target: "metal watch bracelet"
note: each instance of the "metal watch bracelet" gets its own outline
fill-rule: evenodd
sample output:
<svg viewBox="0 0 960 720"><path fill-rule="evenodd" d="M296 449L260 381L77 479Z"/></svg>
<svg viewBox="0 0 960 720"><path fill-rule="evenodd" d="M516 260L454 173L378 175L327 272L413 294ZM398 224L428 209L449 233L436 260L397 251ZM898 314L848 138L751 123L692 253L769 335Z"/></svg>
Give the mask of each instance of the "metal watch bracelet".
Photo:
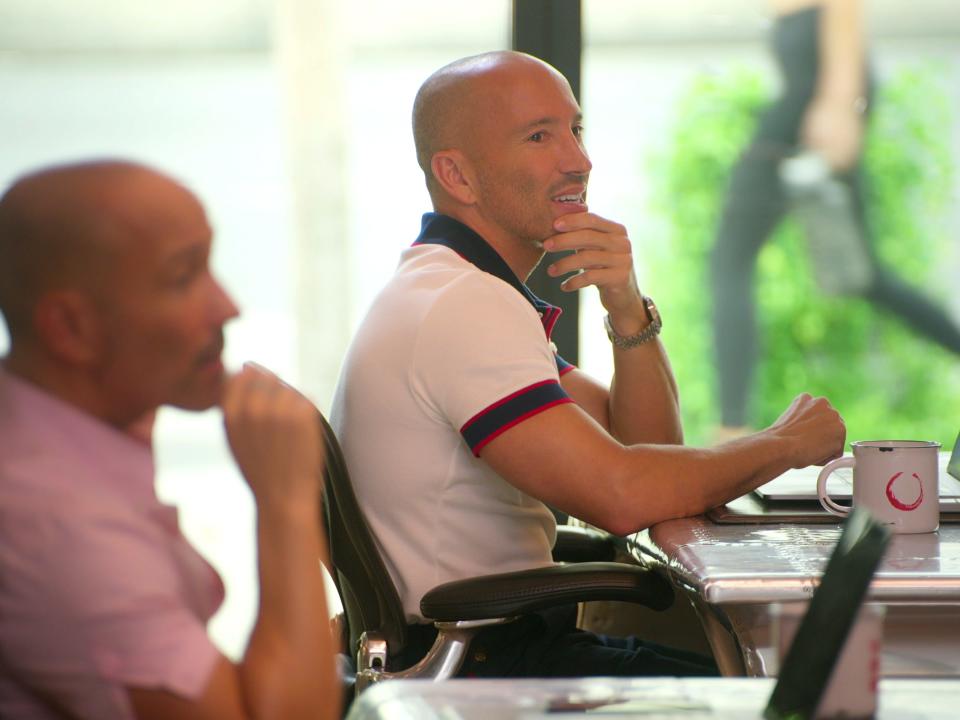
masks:
<svg viewBox="0 0 960 720"><path fill-rule="evenodd" d="M622 349L631 349L650 341L660 333L662 326L662 320L656 306L650 298L644 297L644 303L650 323L638 333L630 336L621 336L614 330L608 313L603 319L608 337L615 346Z"/></svg>

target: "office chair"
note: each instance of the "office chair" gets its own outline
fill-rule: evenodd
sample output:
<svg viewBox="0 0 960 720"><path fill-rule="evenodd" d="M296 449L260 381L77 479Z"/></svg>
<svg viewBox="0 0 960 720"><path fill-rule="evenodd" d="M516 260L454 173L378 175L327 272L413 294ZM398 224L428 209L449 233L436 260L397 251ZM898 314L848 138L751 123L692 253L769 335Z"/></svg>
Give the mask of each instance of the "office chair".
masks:
<svg viewBox="0 0 960 720"><path fill-rule="evenodd" d="M631 564L608 562L578 562L522 571L483 576L443 584L429 591L421 601L421 612L439 629L436 641L425 657L413 667L391 671L389 659L402 651L407 641L407 624L399 596L381 557L354 493L343 454L332 428L321 415L326 457L323 509L334 577L345 611L348 652L356 652L356 694L373 683L390 678L430 678L441 681L457 674L472 638L482 627L510 622L523 615L555 606L593 600L615 600L640 603L656 610L666 610L673 602L673 589L667 580L653 571ZM615 539L595 531L569 527L559 548L579 557L613 556Z"/></svg>

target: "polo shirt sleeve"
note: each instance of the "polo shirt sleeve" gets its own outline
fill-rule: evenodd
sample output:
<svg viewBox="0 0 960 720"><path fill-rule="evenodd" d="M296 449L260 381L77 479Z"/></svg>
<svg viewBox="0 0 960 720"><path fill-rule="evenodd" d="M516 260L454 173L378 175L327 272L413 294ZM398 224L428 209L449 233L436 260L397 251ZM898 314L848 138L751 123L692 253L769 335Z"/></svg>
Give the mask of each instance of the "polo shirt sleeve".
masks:
<svg viewBox="0 0 960 720"><path fill-rule="evenodd" d="M74 718L132 718L127 686L166 690L191 700L201 696L220 653L209 640L204 621L185 602L184 580L171 551L175 543L186 543L177 533L146 532L120 513L111 513L109 507L82 513L83 527L62 506L55 511L38 507L35 512L1 512L4 544L0 556L6 574L0 593L0 665L5 665L21 685L42 697L52 698Z"/></svg>
<svg viewBox="0 0 960 720"><path fill-rule="evenodd" d="M559 383L558 364L536 311L517 291L498 278L475 271L463 277L449 287L423 320L418 335L410 381L414 390L430 412L437 414L458 430L474 455L478 456L486 444L509 429L549 408L572 401Z"/></svg>

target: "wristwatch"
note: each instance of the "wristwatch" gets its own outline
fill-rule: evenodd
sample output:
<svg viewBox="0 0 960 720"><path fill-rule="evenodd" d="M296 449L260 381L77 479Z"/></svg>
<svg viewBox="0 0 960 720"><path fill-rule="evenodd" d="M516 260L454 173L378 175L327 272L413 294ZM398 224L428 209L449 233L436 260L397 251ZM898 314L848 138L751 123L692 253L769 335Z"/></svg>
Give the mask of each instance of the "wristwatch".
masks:
<svg viewBox="0 0 960 720"><path fill-rule="evenodd" d="M637 334L630 336L622 336L616 333L611 323L609 314L605 316L604 321L608 337L615 346L622 349L631 349L652 340L660 333L662 326L662 320L659 312L653 300L649 297L643 295L643 300L647 315L650 323Z"/></svg>

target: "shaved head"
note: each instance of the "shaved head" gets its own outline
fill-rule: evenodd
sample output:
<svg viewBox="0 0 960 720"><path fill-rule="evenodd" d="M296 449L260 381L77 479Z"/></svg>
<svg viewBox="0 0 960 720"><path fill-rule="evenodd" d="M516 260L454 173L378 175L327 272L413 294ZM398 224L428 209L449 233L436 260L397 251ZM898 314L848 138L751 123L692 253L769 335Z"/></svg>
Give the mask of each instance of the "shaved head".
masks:
<svg viewBox="0 0 960 720"><path fill-rule="evenodd" d="M0 306L11 332L10 354L2 359L4 368L119 428L126 428L165 403L189 409L205 409L218 401L224 373L221 357L224 325L238 310L209 270L212 232L200 201L178 182L151 168L125 161L98 161L50 167L18 179L0 200Z"/></svg>
<svg viewBox="0 0 960 720"><path fill-rule="evenodd" d="M424 173L434 211L454 218L480 235L514 266L519 277L525 277L543 255L543 241L555 233L554 223L560 215L586 211L586 187L592 166L583 143L582 112L567 79L552 66L532 56L517 52L499 51L460 59L438 70L422 84L413 107L413 129L419 164Z"/></svg>
<svg viewBox="0 0 960 720"><path fill-rule="evenodd" d="M480 121L497 113L496 103L491 101L498 87L498 82L519 69L536 69L556 76L566 83L558 71L548 64L530 55L512 51L496 51L459 59L437 70L423 83L416 96L413 109L413 131L418 163L424 172L428 188L433 191L436 185L431 166L432 157L439 151L454 148L470 151L472 138Z"/></svg>
<svg viewBox="0 0 960 720"><path fill-rule="evenodd" d="M98 161L47 168L20 178L0 199L0 307L14 341L30 336L32 310L38 298L49 290L68 287L94 292L110 272L118 252L143 222L137 215L142 210L133 200L134 194L152 185L176 185L171 180L143 166L121 161Z"/></svg>

